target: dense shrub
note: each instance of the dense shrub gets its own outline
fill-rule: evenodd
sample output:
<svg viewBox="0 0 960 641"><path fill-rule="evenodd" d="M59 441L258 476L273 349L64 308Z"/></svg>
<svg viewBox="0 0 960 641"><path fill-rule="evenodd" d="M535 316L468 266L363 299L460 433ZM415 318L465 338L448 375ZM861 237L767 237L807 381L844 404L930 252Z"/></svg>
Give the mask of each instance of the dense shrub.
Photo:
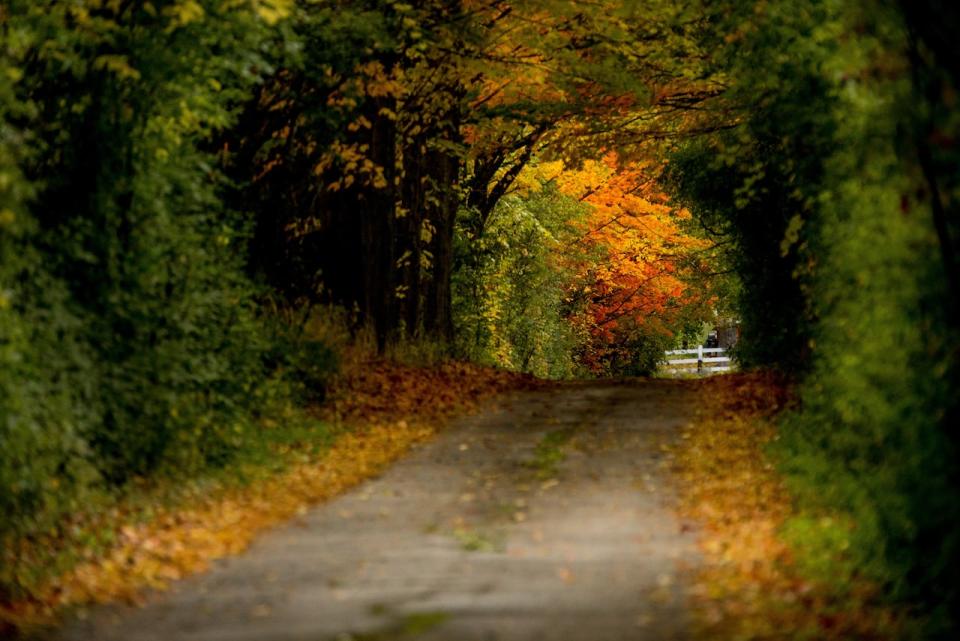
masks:
<svg viewBox="0 0 960 641"><path fill-rule="evenodd" d="M953 638L956 622L946 614L957 607L960 558L960 516L954 506L958 492L958 453L955 425L960 334L955 313L957 292L950 285L949 265L944 262L933 211L956 185L957 152L945 147L939 153L942 166L924 169L923 150L930 126L949 137L957 132L956 118L921 91L924 77L947 78L932 56L922 63L914 59L912 72L848 83L833 118L843 123L827 167L832 180L820 199L821 234L817 254L820 264L813 277L813 307L819 320L813 333L814 369L802 388L803 410L787 419L780 453L800 495L818 509L840 509L853 515L854 528L846 539L858 561L853 571L869 573L889 587L892 595L920 605L932 616L920 634L932 638ZM848 12L842 24L866 26L861 36L848 42L841 55L868 66L908 64L911 26L899 12L880 6L875 13ZM850 554L830 541L830 532L818 531L802 542L814 548L822 546L840 558ZM833 62L855 70L857 62Z"/></svg>
<svg viewBox="0 0 960 641"><path fill-rule="evenodd" d="M255 302L258 292L244 274L247 221L222 205L228 185L217 170L217 157L207 148L213 134L232 124L237 106L270 65L261 53L275 15L251 5L215 2L119 3L94 7L82 3L15 0L0 9L0 320L0 477L1 541L46 529L62 511L75 509L86 492L125 484L130 478L171 469L182 475L225 462L250 438L256 411L286 394L264 355L278 348L276 334L265 329ZM279 349L304 349L295 358L306 386L315 391L332 361L318 346L280 344Z"/></svg>
<svg viewBox="0 0 960 641"><path fill-rule="evenodd" d="M729 93L730 102L746 105L740 125L681 150L672 169L677 186L706 225L724 233L741 248L731 262L743 278L744 362L801 369L800 408L786 416L775 452L807 514L787 528L810 572L830 568L832 584L842 591L852 576L869 576L927 622L914 633L927 638L951 638L958 593L957 441L956 430L959 338L954 265L949 257L956 244L957 152L944 140L955 140L958 124L951 102L957 86L949 47L944 48L924 2L906 11L881 1L845 6L806 2L774 4L752 17L729 10L736 49L719 57L736 80Z"/></svg>

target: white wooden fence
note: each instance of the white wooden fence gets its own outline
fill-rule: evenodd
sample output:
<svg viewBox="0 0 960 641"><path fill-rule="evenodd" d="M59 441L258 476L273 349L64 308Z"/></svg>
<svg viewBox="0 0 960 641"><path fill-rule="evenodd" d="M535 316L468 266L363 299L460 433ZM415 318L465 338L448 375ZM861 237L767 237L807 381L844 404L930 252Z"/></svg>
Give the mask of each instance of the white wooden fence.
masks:
<svg viewBox="0 0 960 641"><path fill-rule="evenodd" d="M731 370L731 360L724 348L705 348L700 346L691 349L673 350L666 351L664 363L666 373L693 373L704 374ZM681 358L669 358L672 356L680 356Z"/></svg>

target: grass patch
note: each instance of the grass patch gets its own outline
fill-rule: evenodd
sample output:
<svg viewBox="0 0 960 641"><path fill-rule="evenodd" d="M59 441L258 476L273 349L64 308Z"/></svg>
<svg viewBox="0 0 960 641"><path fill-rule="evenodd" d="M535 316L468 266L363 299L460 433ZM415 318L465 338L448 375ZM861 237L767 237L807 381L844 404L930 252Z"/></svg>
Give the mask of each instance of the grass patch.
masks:
<svg viewBox="0 0 960 641"><path fill-rule="evenodd" d="M337 637L337 641L395 641L415 637L425 633L445 623L450 617L449 613L437 611L407 613L396 621L381 629L369 632L359 633L348 633ZM378 605L375 614L386 614L388 610L387 606Z"/></svg>
<svg viewBox="0 0 960 641"><path fill-rule="evenodd" d="M534 452L533 458L523 464L534 471L538 479L546 480L556 477L559 471L559 467L566 459L566 449L578 430L573 427L567 427L548 432L537 445Z"/></svg>
<svg viewBox="0 0 960 641"><path fill-rule="evenodd" d="M474 552L495 552L502 551L504 544L501 537L497 537L480 532L469 530L462 528L458 528L453 531L453 536L460 544L465 551Z"/></svg>

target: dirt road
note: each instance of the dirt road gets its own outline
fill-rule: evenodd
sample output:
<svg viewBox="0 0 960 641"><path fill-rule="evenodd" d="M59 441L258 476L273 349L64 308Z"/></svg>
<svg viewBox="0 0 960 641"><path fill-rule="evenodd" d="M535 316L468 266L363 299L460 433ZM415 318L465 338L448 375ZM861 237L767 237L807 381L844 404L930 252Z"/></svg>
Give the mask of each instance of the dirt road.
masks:
<svg viewBox="0 0 960 641"><path fill-rule="evenodd" d="M523 394L459 423L394 466L387 473L265 535L242 556L221 562L208 574L179 583L168 592L151 596L145 608L100 607L66 625L59 638L67 640L128 641L554 641L665 641L690 638L684 595L685 569L697 564L692 532L674 515L663 446L679 437L679 428L689 419L696 401L688 387L676 381L652 381L632 383L583 383Z"/></svg>

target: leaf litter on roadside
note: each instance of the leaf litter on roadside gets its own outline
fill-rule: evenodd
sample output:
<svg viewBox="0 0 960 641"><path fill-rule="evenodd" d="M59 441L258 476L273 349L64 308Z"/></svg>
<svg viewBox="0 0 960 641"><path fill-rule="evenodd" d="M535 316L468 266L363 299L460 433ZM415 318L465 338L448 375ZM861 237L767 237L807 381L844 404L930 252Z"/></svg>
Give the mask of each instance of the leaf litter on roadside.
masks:
<svg viewBox="0 0 960 641"><path fill-rule="evenodd" d="M769 443L776 438L775 415L791 403L789 385L778 375L762 372L715 376L700 382L703 404L695 420L686 428L675 452L683 516L697 521L703 526L699 544L706 560L692 590L702 637L720 641L871 640L882 641L896 639L901 616L878 600L878 587L863 579L841 598L829 585L805 575L798 566L797 554L784 537L784 525L797 514L797 508L767 452Z"/></svg>
<svg viewBox="0 0 960 641"><path fill-rule="evenodd" d="M430 438L453 416L474 410L481 401L502 392L537 385L528 377L461 362L447 362L425 369L383 360L371 361L335 382L326 404L313 410L320 419L344 427L332 445L318 454L296 458L295 463L259 481L231 489L214 488L207 495L202 492L172 506L158 506L151 517L142 522L127 523L122 508L100 518L115 531L115 544L101 554L88 554L89 558L36 589L28 598L0 603L0 623L17 630L52 623L64 607L120 600L137 603L147 588L164 589L170 582L207 569L211 561L243 551L260 531L303 514L310 505L329 499L379 472L413 446Z"/></svg>

